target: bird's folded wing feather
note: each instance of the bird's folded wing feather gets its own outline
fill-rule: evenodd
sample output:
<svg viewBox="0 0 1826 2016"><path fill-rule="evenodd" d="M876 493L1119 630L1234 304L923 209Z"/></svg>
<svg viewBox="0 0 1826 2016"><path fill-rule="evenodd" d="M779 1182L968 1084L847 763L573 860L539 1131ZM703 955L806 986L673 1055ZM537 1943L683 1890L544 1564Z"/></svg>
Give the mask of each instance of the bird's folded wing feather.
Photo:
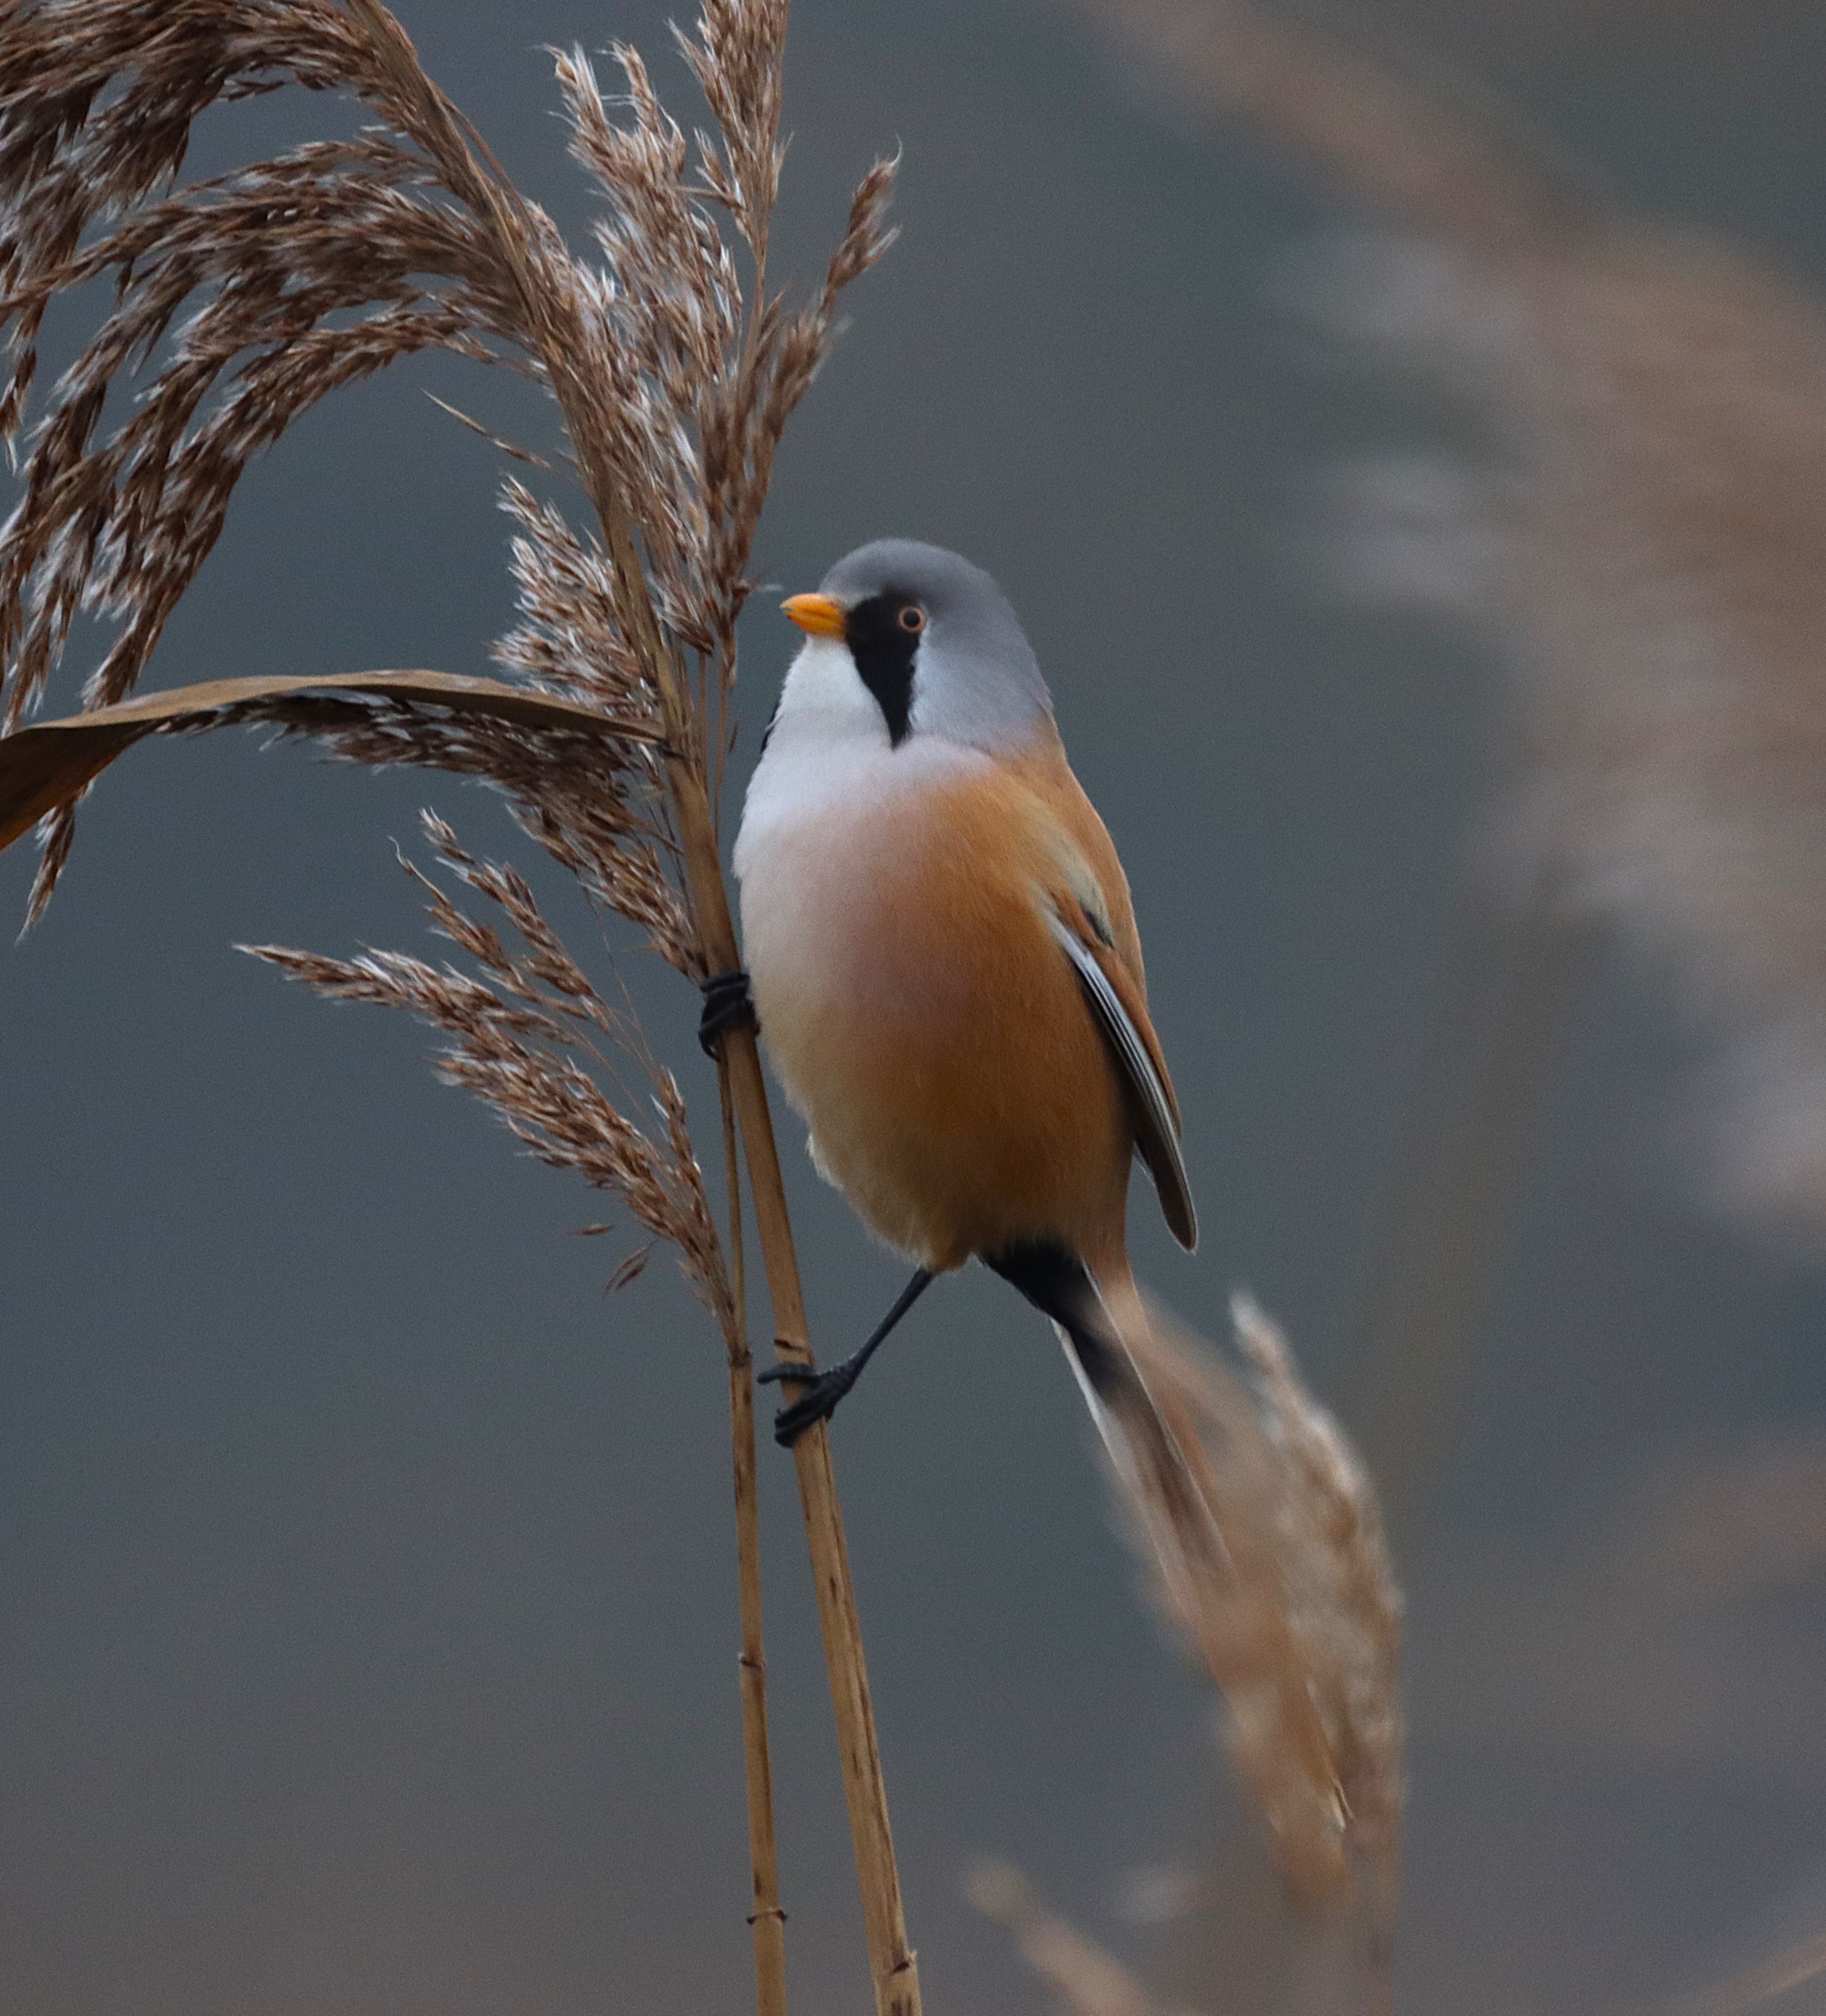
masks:
<svg viewBox="0 0 1826 2016"><path fill-rule="evenodd" d="M1111 949L1078 930L1057 907L1049 918L1053 935L1075 970L1119 1077L1130 1094L1136 1116L1137 1149L1154 1179L1166 1222L1176 1240L1189 1251L1196 1247L1197 1217L1180 1147L1181 1131L1178 1109L1158 1041L1137 986Z"/></svg>

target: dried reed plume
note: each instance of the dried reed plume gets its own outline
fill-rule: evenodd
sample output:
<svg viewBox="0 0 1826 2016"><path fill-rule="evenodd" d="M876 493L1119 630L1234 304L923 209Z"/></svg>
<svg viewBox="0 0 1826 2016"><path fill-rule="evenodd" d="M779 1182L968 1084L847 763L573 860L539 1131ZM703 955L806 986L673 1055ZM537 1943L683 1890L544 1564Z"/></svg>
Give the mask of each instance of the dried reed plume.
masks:
<svg viewBox="0 0 1826 2016"><path fill-rule="evenodd" d="M29 434L20 499L0 541L0 646L5 727L16 729L38 704L81 610L113 621L118 634L85 687L89 707L120 702L133 689L173 608L219 535L235 484L250 457L336 387L427 347L513 365L556 397L607 547L510 484L525 621L499 653L531 685L668 731L679 760L702 769L714 723L667 701L654 653L687 654L719 696L734 675L733 626L750 587L744 573L780 431L830 344L837 293L884 249L885 164L866 178L821 291L801 306L765 289L765 247L780 167L778 77L786 16L780 0L718 0L682 45L719 123L695 151L659 106L636 54L621 50L630 118L616 124L581 51L557 59L573 152L606 201L596 264L572 254L421 70L398 25L372 0L16 0L0 13L0 303L9 362L0 420L10 439L25 425L42 318L56 296L111 276L115 300ZM175 185L192 121L209 106L290 82L353 95L378 120L352 141L315 142L207 182ZM68 848L72 811L54 815L34 909L41 908ZM723 211L751 251L755 278L746 295L715 212ZM110 389L149 376L129 416L104 431Z"/></svg>
<svg viewBox="0 0 1826 2016"><path fill-rule="evenodd" d="M868 172L819 288L801 301L769 288L766 247L780 175L785 0L705 0L693 34L674 32L711 118L691 139L661 107L638 54L615 49L625 95L610 102L580 49L555 59L572 153L603 202L591 255L578 254L513 185L377 0L0 0L0 314L8 357L0 427L23 451L20 498L0 535L0 834L44 815L35 917L70 852L77 800L104 765L139 735L256 720L319 739L350 761L418 764L476 776L506 794L520 824L605 912L693 980L738 963L715 830L747 562L781 432L832 343L838 294L886 249L890 164ZM129 700L174 608L219 535L240 474L294 419L336 388L428 348L510 366L553 397L593 528L580 527L518 481L506 484L520 621L495 653L510 684L397 671L311 682L238 681ZM784 1978L766 1751L750 1377L738 1244L725 1254L691 1145L679 1092L628 1011L612 1010L547 924L518 872L481 862L436 819L430 839L457 878L502 913L517 947L426 882L433 921L477 972L376 952L348 962L268 947L261 955L330 995L410 1009L445 1033L440 1070L488 1102L536 1154L613 1194L651 1238L668 1240L723 1335L730 1363L758 1995L764 2016L784 2016ZM836 1707L879 2011L918 2011L827 1441L817 1430L796 1451ZM753 1036L726 1037L719 1066L733 1234L738 1243L734 1123L739 1115L780 1348L797 1363L810 1357L780 1175ZM353 139L312 142L205 182L180 180L192 123L210 106L293 85L354 99L372 120ZM112 294L79 355L31 417L41 325L54 301L105 280ZM32 724L82 614L111 628L74 722Z"/></svg>
<svg viewBox="0 0 1826 2016"><path fill-rule="evenodd" d="M484 1100L542 1162L574 1172L619 1201L653 1240L670 1242L687 1280L727 1339L739 1337L741 1321L700 1168L691 1152L683 1099L672 1076L653 1055L631 1013L609 1007L542 916L527 881L512 867L481 862L463 849L445 822L427 812L423 826L438 855L465 885L499 908L523 948L514 952L495 926L476 921L409 862L405 870L425 890L433 927L480 967L480 978L394 952L371 952L350 962L274 946L244 948L330 998L406 1009L434 1026L450 1040L436 1060L441 1076ZM637 1104L619 1081L622 1059L643 1066L657 1128L645 1129L627 1116ZM624 1286L640 1272L646 1252L642 1248L618 1267L612 1285Z"/></svg>

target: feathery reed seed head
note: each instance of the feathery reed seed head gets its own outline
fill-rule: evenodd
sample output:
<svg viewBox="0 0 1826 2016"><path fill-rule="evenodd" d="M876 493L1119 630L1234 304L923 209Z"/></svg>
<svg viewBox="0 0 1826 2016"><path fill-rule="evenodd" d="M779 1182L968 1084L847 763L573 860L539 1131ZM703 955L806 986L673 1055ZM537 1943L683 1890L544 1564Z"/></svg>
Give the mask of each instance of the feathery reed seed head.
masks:
<svg viewBox="0 0 1826 2016"><path fill-rule="evenodd" d="M348 961L273 945L243 948L330 998L405 1009L429 1022L449 1040L435 1058L439 1075L483 1099L540 1161L572 1171L620 1201L645 1232L675 1245L682 1270L726 1337L739 1330L739 1316L700 1168L691 1150L683 1100L674 1077L654 1058L632 1017L609 1007L542 914L529 884L512 867L483 862L465 850L447 823L427 812L424 828L438 854L462 883L499 909L524 949L513 952L497 928L471 917L410 862L402 864L424 891L433 927L481 968L481 978L395 952L372 952ZM621 1089L611 1049L644 1068L653 1118L637 1125L603 1087L599 1074ZM614 1285L624 1285L639 1269L623 1265Z"/></svg>
<svg viewBox="0 0 1826 2016"><path fill-rule="evenodd" d="M376 0L16 0L0 9L0 428L22 455L20 496L0 535L0 730L18 731L40 704L81 610L113 621L115 638L85 686L85 707L117 704L133 690L175 606L215 542L247 461L328 392L423 348L440 348L528 373L553 395L603 535L581 533L520 481L505 484L520 618L494 657L525 688L599 711L600 735L459 711L422 693L266 695L170 720L167 730L258 721L367 765L413 763L479 778L506 794L520 823L604 910L628 921L676 969L699 977L706 965L682 878L666 766L682 764L715 799L749 554L781 430L833 340L837 296L886 249L887 165L866 177L821 287L800 304L766 288L764 256L783 155L779 124L785 0L710 0L680 47L713 118L692 142L662 108L638 53L616 48L625 95L612 108L581 50L553 52L572 153L604 200L592 258L571 253L547 216L519 195ZM502 910L528 949L517 956L427 884L434 924L483 967L480 981L391 953L340 962L268 947L263 955L329 994L411 1009L452 1038L439 1068L490 1103L537 1154L618 1194L647 1231L678 1244L688 1276L728 1330L733 1307L676 1087L630 1021L606 1010L513 870L481 867L437 821L432 839L459 877ZM211 105L292 85L352 96L374 120L352 140L312 142L212 179L180 182L191 123ZM41 326L53 300L102 279L113 281L113 303L29 424ZM630 1121L574 1044L580 1017L649 1079L657 1126ZM74 796L47 815L32 916L49 899L74 836ZM722 218L749 253L754 284L745 289ZM131 383L139 396L115 421L109 394Z"/></svg>
<svg viewBox="0 0 1826 2016"><path fill-rule="evenodd" d="M762 264L780 163L779 80L786 10L778 0L713 0L682 46L717 126L690 144L661 106L638 55L617 49L627 92L618 121L581 51L556 57L573 153L605 200L593 261L567 249L550 219L513 189L468 124L424 74L398 23L370 0L16 0L0 14L0 430L23 445L21 496L0 535L0 722L16 729L40 703L81 610L113 623L115 639L85 686L85 704L106 705L131 693L174 607L218 537L236 484L250 458L328 392L422 349L439 348L528 372L558 400L575 466L609 533L609 549L581 539L520 484L508 487L524 621L498 653L511 671L627 716L660 720L687 761L722 748L721 723L664 702L656 653L697 654L702 692L729 686L749 553L781 430L833 340L837 295L886 249L887 165L866 177L821 288L802 304L766 290ZM312 142L216 178L179 184L190 124L208 106L292 84L352 95L376 121L351 141ZM28 427L41 326L55 298L111 278L113 303ZM70 847L73 805L52 815L34 913L47 898ZM726 214L756 264L746 293L718 217ZM141 388L128 416L108 426L110 391L131 382ZM574 807L531 812L548 845ZM645 862L633 873L643 916L657 910ZM517 797L525 769L507 751L500 780ZM601 832L571 837L576 861L592 859ZM599 895L618 885L597 860Z"/></svg>

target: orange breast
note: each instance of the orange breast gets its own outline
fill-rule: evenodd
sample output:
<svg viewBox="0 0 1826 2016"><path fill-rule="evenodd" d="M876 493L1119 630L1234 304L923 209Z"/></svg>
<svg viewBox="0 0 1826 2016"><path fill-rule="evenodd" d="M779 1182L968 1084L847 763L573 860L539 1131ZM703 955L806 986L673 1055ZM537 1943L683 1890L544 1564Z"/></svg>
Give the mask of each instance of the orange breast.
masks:
<svg viewBox="0 0 1826 2016"><path fill-rule="evenodd" d="M1088 1259L1120 1248L1132 1136L1115 1077L1073 972L1046 927L1043 891L1057 882L1053 819L1021 777L987 765L891 797L840 821L822 816L815 837L768 864L765 877L791 882L791 925L750 926L748 954L764 1039L795 1105L809 1122L822 1165L874 1230L911 1258L940 1269L1020 1239L1061 1237Z"/></svg>

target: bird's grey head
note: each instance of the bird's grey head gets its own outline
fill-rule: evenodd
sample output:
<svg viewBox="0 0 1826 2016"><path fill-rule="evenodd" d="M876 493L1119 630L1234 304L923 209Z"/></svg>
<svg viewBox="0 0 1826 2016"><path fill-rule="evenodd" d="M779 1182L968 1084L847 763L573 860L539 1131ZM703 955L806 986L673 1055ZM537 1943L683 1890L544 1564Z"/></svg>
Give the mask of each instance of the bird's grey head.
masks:
<svg viewBox="0 0 1826 2016"><path fill-rule="evenodd" d="M917 541L883 538L856 549L830 569L816 595L794 596L784 607L810 639L789 674L779 719L816 712L876 714L891 747L899 747L910 736L933 736L996 752L1025 746L1052 729L1052 709L1048 689L1012 607L991 576L955 553Z"/></svg>

